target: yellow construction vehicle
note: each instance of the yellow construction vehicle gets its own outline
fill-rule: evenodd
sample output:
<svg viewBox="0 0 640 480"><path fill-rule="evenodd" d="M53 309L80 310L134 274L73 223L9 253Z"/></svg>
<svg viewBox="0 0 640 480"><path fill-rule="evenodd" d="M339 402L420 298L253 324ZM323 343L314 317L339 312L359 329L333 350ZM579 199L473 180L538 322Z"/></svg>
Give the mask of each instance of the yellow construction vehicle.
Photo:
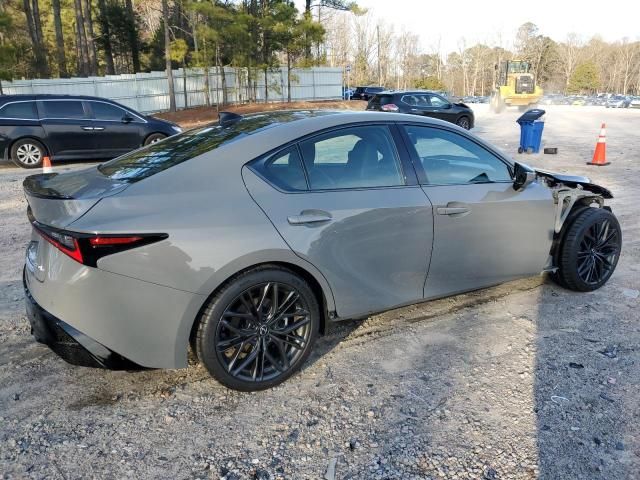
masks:
<svg viewBox="0 0 640 480"><path fill-rule="evenodd" d="M492 111L499 113L503 111L507 106L518 106L521 110L525 110L530 107L534 107L543 95L543 91L536 83L535 76L530 71L530 63L517 60L503 61L499 66L496 65L497 74L496 86L494 91L491 96L490 104Z"/></svg>

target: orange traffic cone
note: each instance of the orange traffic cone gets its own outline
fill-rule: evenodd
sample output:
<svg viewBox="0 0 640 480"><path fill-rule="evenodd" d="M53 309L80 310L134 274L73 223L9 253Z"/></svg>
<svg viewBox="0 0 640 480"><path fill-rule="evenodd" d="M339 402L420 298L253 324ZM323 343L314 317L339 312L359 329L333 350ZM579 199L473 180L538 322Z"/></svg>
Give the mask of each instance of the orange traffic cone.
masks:
<svg viewBox="0 0 640 480"><path fill-rule="evenodd" d="M42 169L42 173L50 173L53 171L51 162L49 156L44 156L43 159Z"/></svg>
<svg viewBox="0 0 640 480"><path fill-rule="evenodd" d="M587 162L587 165L591 165L602 166L608 165L611 163L606 161L606 127L604 122L601 126L601 131L597 141L595 150L593 158L591 162Z"/></svg>

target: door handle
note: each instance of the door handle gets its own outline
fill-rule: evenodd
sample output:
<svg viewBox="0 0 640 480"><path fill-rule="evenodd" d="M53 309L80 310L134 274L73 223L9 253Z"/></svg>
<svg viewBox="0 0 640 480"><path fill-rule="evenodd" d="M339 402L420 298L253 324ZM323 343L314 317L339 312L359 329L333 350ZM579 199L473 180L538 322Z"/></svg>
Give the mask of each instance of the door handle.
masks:
<svg viewBox="0 0 640 480"><path fill-rule="evenodd" d="M305 210L300 213L300 215L291 216L287 217L287 220L290 225L296 225L315 224L327 222L331 221L332 217L330 213L322 211L314 210Z"/></svg>
<svg viewBox="0 0 640 480"><path fill-rule="evenodd" d="M85 131L93 131L94 129L94 127L84 126L81 128Z"/></svg>
<svg viewBox="0 0 640 480"><path fill-rule="evenodd" d="M446 207L437 207L437 213L440 215L459 216L463 216L471 211L468 206L463 206L456 202L449 202Z"/></svg>
<svg viewBox="0 0 640 480"><path fill-rule="evenodd" d="M105 130L105 127L93 127L93 130L96 131L101 131Z"/></svg>

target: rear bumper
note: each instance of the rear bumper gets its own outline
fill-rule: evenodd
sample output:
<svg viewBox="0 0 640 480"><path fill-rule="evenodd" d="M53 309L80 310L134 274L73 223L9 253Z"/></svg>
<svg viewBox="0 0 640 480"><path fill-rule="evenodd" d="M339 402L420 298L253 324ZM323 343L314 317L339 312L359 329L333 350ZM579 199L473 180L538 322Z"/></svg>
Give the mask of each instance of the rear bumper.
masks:
<svg viewBox="0 0 640 480"><path fill-rule="evenodd" d="M114 352L46 311L35 300L28 289L24 275L23 277L27 318L31 326L31 332L35 340L48 346L53 352L72 365L117 370L139 370L144 368Z"/></svg>

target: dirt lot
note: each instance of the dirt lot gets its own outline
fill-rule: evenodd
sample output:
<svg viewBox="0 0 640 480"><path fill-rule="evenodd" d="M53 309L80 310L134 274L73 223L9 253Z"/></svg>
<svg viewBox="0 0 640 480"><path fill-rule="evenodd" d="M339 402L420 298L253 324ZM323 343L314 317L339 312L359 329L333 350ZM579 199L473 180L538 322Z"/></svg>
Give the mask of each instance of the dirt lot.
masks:
<svg viewBox="0 0 640 480"><path fill-rule="evenodd" d="M363 101L299 101L288 103L250 104L225 107L223 110L240 114L246 114L267 111L286 109L316 109L320 108L339 109L364 110L366 106L367 102ZM176 123L186 128L190 128L209 123L217 120L218 116L215 108L207 107L201 107L192 109L184 110L173 113L163 113L156 116Z"/></svg>
<svg viewBox="0 0 640 480"><path fill-rule="evenodd" d="M7 165L0 169L0 393L0 473L7 478L179 478L396 479L456 478L515 479L633 479L640 473L640 235L639 199L640 111L582 107L550 107L544 135L546 145L559 147L559 155L522 155L528 163L555 170L589 175L615 192L611 204L624 229L623 254L612 280L599 291L582 295L561 289L539 276L474 293L400 309L359 322L344 323L322 339L303 371L277 389L254 394L230 392L210 379L200 365L177 371L113 372L71 367L31 339L23 311L20 275L28 230L20 183L27 173ZM477 108L477 133L514 155L518 142L517 111L494 117L483 104ZM607 122L609 167L587 167L602 120Z"/></svg>

